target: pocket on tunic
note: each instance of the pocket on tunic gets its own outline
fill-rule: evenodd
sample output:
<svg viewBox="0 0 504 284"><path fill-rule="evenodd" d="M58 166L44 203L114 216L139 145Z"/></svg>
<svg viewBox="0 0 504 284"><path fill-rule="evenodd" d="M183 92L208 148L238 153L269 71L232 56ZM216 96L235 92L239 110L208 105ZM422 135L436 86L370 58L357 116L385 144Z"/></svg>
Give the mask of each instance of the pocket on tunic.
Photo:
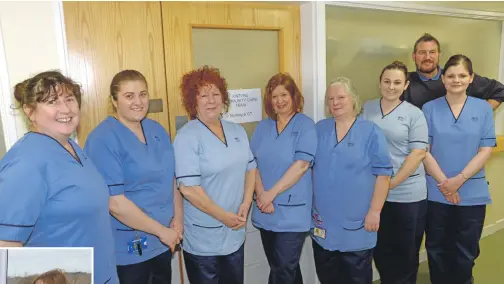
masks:
<svg viewBox="0 0 504 284"><path fill-rule="evenodd" d="M201 253L216 252L220 251L224 243L226 234L225 233L226 228L223 224L219 225L214 224L198 223L195 222L190 225L185 227L184 238L184 246L188 246L187 250L193 253Z"/></svg>
<svg viewBox="0 0 504 284"><path fill-rule="evenodd" d="M357 231L364 228L364 220L354 221L345 220L342 225L343 229L347 231Z"/></svg>
<svg viewBox="0 0 504 284"><path fill-rule="evenodd" d="M376 242L376 232L369 232L365 230L364 225L364 220L355 221L343 220L342 225L343 229L341 239L341 244L345 249L345 251L358 251L371 248L375 246Z"/></svg>

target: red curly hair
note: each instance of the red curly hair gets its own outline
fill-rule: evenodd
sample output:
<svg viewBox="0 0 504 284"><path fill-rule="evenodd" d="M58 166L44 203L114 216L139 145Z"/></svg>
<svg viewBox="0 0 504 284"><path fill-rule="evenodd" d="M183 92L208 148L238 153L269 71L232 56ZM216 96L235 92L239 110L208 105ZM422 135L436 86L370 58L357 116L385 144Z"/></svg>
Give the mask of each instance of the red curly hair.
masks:
<svg viewBox="0 0 504 284"><path fill-rule="evenodd" d="M281 85L288 91L291 97L292 101L292 110L295 112L302 112L304 104L304 99L293 78L287 73L279 73L270 78L265 89L264 104L264 108L266 113L271 119L276 120L276 114L273 107L272 102L272 93L275 88Z"/></svg>
<svg viewBox="0 0 504 284"><path fill-rule="evenodd" d="M228 111L230 102L228 93L226 80L220 75L220 71L216 68L214 68L206 65L196 70L193 70L185 74L182 78L180 87L183 105L191 119L195 119L197 114L197 97L202 87L213 84L218 88L221 94L226 113Z"/></svg>

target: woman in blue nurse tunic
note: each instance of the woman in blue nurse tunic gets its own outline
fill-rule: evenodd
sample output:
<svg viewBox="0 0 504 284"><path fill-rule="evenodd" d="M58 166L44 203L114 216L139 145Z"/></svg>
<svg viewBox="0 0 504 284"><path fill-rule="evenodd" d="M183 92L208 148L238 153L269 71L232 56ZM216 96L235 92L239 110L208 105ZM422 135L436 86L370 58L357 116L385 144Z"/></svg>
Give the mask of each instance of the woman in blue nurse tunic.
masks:
<svg viewBox="0 0 504 284"><path fill-rule="evenodd" d="M260 231L263 247L270 266L269 284L286 284L303 283L299 262L300 256L304 241L310 229L311 223L312 185L311 166L315 156L317 141L314 121L302 113L303 103L303 98L293 79L287 74L280 73L272 77L267 84L264 100L264 106L269 118L262 120L257 127L251 139L251 148L258 166L255 189L257 206L253 206L252 217L252 222Z"/></svg>
<svg viewBox="0 0 504 284"><path fill-rule="evenodd" d="M79 124L80 114L81 92L80 87L70 79L55 71L41 73L18 84L15 91L15 97L23 111L32 125L32 130L17 141L0 162L0 246L53 247L92 247L94 251L94 284L114 284L119 283L115 268L114 243L108 209L109 199L105 182L92 161L70 137Z"/></svg>
<svg viewBox="0 0 504 284"><path fill-rule="evenodd" d="M374 122L382 129L386 137L393 165L393 176L390 183L390 190L381 214L381 225L378 232L377 244L374 253L375 264L380 274L380 281L385 284L409 284L416 283L419 260L419 252L424 234L427 205L427 189L424 168L422 162L425 156L428 140L427 124L422 111L410 103L400 100L400 97L409 84L407 67L401 62L395 61L385 67L380 75L380 89L382 98L365 102L363 109L363 118Z"/></svg>
<svg viewBox="0 0 504 284"><path fill-rule="evenodd" d="M474 76L471 60L463 55L453 55L447 62L442 72L442 79L447 91L445 96L432 101L423 106L429 130L429 150L424 161L427 173L428 204L426 234L426 244L431 280L432 284L445 283L473 283L472 271L479 252L478 244L483 228L487 204L491 203L488 184L485 175L484 167L491 154L492 147L496 147L496 140L492 108L483 100L467 96L466 91Z"/></svg>
<svg viewBox="0 0 504 284"><path fill-rule="evenodd" d="M148 85L144 76L136 70L123 70L115 75L110 85L110 93L115 112L114 116L109 116L94 129L88 137L84 150L94 162L108 185L110 196L110 208L115 240L115 250L117 262L117 270L121 284L151 283L156 284L171 283L171 266L172 252L181 239L183 227L182 198L174 185L175 162L173 149L169 135L160 124L146 117L149 103Z"/></svg>
<svg viewBox="0 0 504 284"><path fill-rule="evenodd" d="M250 150L247 134L242 126L220 119L223 112L227 111L230 102L226 82L217 69L205 66L183 75L181 86L183 105L192 119L179 130L174 142L176 162L176 177L179 188L184 197L184 238L183 247L187 274L191 284L211 284L215 283L240 284L244 282L244 253L245 227L254 189L256 162Z"/></svg>
<svg viewBox="0 0 504 284"><path fill-rule="evenodd" d="M319 121L316 126L318 144L313 169L314 198L313 203L313 227L312 238L316 271L321 284L341 283L372 284L372 253L375 246L380 222L380 214L388 192L392 166L385 136L378 125L356 116L360 111L359 99L349 79L340 77L330 84L326 92L326 105L332 117Z"/></svg>

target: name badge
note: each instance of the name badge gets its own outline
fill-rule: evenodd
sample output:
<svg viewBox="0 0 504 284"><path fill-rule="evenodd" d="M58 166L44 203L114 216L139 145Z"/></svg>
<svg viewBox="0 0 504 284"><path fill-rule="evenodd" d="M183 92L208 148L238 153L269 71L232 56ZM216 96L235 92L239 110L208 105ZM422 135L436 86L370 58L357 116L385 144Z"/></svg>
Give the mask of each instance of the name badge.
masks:
<svg viewBox="0 0 504 284"><path fill-rule="evenodd" d="M136 238L132 240L127 243L128 247L128 253L131 254L136 253L141 256L142 255L142 251L147 248L147 239L144 235L143 237L134 237Z"/></svg>
<svg viewBox="0 0 504 284"><path fill-rule="evenodd" d="M326 230L321 228L315 227L313 232L314 236L324 239L325 239L326 235Z"/></svg>

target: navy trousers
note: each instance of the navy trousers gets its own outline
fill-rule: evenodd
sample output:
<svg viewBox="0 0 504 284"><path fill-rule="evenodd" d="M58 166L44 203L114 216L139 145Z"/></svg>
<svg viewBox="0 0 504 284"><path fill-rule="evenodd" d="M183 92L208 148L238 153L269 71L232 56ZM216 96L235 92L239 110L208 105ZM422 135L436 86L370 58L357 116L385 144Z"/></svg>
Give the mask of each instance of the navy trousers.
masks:
<svg viewBox="0 0 504 284"><path fill-rule="evenodd" d="M321 284L372 284L372 261L373 249L351 252L330 251L326 250L312 240L314 255L316 271L319 280Z"/></svg>
<svg viewBox="0 0 504 284"><path fill-rule="evenodd" d="M128 265L123 265L117 266L117 271L120 283L125 284L171 284L171 279L172 275L171 266L172 254L170 250L169 250L149 260L140 263Z"/></svg>
<svg viewBox="0 0 504 284"><path fill-rule="evenodd" d="M302 276L299 264L299 261L303 245L308 232L274 232L262 229L259 229L264 250L270 267L270 271L268 283L271 284L303 284Z"/></svg>
<svg viewBox="0 0 504 284"><path fill-rule="evenodd" d="M380 280L382 284L415 284L419 265L419 252L423 238L426 220L427 204L427 200L423 200L417 202L407 203L389 202L385 202L384 206L381 213L380 227L378 233L377 244L374 253L374 258L376 267L380 275Z"/></svg>
<svg viewBox="0 0 504 284"><path fill-rule="evenodd" d="M244 244L237 251L228 255L216 256L197 256L184 251L184 259L187 273L190 284L244 284Z"/></svg>
<svg viewBox="0 0 504 284"><path fill-rule="evenodd" d="M431 284L468 284L473 283L472 271L475 264L475 260L479 255L479 241L483 229L486 211L486 205L468 206L456 206L429 201L427 213L426 238L426 247L428 256Z"/></svg>

